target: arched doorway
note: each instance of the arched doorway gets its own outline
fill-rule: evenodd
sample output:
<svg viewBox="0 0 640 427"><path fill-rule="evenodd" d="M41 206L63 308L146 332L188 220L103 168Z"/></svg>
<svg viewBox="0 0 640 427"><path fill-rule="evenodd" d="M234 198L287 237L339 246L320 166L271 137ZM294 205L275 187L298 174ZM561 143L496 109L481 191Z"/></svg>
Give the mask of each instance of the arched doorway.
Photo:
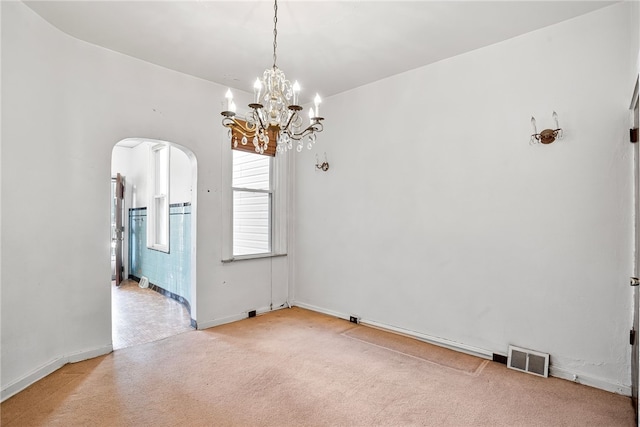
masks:
<svg viewBox="0 0 640 427"><path fill-rule="evenodd" d="M188 149L175 143L145 138L127 138L117 143L112 150L112 332L114 350L164 338L193 329L195 325L195 278L197 166L195 155ZM117 281L119 270L115 267L121 265L122 282ZM116 261L120 246L122 255L122 263ZM123 192L118 190L121 181Z"/></svg>

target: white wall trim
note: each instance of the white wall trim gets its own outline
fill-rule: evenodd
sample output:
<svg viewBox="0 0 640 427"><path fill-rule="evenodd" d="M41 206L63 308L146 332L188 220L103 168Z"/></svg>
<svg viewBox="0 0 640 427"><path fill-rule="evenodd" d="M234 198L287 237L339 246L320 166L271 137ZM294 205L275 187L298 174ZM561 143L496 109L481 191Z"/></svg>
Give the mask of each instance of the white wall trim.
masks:
<svg viewBox="0 0 640 427"><path fill-rule="evenodd" d="M493 352L475 347L452 341L442 338L432 336L412 331L383 324L377 322L365 320L360 320L361 324L407 336L415 339L435 345L471 355L485 359L493 360Z"/></svg>
<svg viewBox="0 0 640 427"><path fill-rule="evenodd" d="M206 329L246 319L248 318L248 312L253 310L248 310L248 311L225 317L204 322L197 322L197 329L200 330ZM281 306L272 308L268 307L268 306L256 309L256 314L258 315L273 311L289 308L286 302Z"/></svg>
<svg viewBox="0 0 640 427"><path fill-rule="evenodd" d="M85 351L78 352L55 359L43 365L8 385L1 391L0 401L3 402L14 395L25 389L29 386L49 375L69 363L74 363L93 358L113 352L113 346L110 345Z"/></svg>
<svg viewBox="0 0 640 427"><path fill-rule="evenodd" d="M485 359L493 359L493 353L491 351L436 337L364 319L359 319L360 324L396 333L423 341L429 343ZM611 392L627 396L631 396L631 387L627 385L618 384L599 378L572 371L561 367L551 365L549 369L549 375L558 378L567 380ZM351 319L349 315L315 306L310 304L295 301L292 305L302 308L336 317L347 320ZM574 375L578 378L574 381Z"/></svg>
<svg viewBox="0 0 640 427"><path fill-rule="evenodd" d="M70 354L66 358L66 363L75 363L86 360L101 356L113 352L113 347L110 343L110 345Z"/></svg>
<svg viewBox="0 0 640 427"><path fill-rule="evenodd" d="M61 358L55 359L40 367L5 387L1 392L1 400L2 402L28 387L29 386L57 370L66 364L65 357Z"/></svg>
<svg viewBox="0 0 640 427"><path fill-rule="evenodd" d="M348 315L335 311L329 309L323 308L310 304L297 301L293 301L292 306L294 306L325 314L346 320L350 320L350 315Z"/></svg>
<svg viewBox="0 0 640 427"><path fill-rule="evenodd" d="M485 359L492 359L494 354L490 351L471 346L441 338L424 334L366 319L359 319L360 324L407 336L425 342ZM350 315L347 315L308 304L295 301L293 305L303 308L322 313L347 320L350 320Z"/></svg>
<svg viewBox="0 0 640 427"><path fill-rule="evenodd" d="M563 379L600 389L610 392L631 397L631 386L613 383L604 379L571 371L557 366L550 365L549 370L549 375L554 377ZM574 381L574 374L576 378Z"/></svg>
<svg viewBox="0 0 640 427"><path fill-rule="evenodd" d="M247 318L247 312L221 318L203 322L197 322L197 329L200 330L206 329L221 325L238 321Z"/></svg>

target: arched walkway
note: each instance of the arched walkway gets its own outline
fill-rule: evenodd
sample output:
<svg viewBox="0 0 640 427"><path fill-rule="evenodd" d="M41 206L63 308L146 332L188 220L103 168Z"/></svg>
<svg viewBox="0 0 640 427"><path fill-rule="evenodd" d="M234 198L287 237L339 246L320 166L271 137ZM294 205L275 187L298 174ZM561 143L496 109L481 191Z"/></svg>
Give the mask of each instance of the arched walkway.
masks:
<svg viewBox="0 0 640 427"><path fill-rule="evenodd" d="M117 191L112 192L112 266L121 264L114 261L121 245L122 261L122 282L112 282L112 325L114 349L160 339L189 330L194 326L196 293L195 279L197 166L196 158L192 151L176 143L145 138L127 138L115 144L112 153L112 178L120 176L123 184L122 211L117 210ZM122 217L121 221L116 220L120 212ZM117 276L114 268L112 275Z"/></svg>

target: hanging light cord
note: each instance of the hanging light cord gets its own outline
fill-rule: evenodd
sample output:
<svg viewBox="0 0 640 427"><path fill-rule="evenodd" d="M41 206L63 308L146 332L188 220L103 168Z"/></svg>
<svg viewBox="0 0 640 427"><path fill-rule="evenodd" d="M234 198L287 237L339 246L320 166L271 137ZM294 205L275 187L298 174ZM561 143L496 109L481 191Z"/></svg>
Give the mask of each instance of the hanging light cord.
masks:
<svg viewBox="0 0 640 427"><path fill-rule="evenodd" d="M273 69L277 68L276 66L276 62L277 54L276 56L277 40L277 10L278 12L277 0L275 0L274 5L274 28L273 33L274 37L273 46L274 51L273 52Z"/></svg>

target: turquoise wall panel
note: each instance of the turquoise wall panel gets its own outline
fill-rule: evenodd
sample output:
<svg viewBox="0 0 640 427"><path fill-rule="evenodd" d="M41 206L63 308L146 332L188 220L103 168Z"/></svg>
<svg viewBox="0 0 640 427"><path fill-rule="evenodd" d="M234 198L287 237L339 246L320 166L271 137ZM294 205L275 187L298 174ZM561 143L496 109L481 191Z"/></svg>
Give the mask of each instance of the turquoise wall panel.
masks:
<svg viewBox="0 0 640 427"><path fill-rule="evenodd" d="M147 248L146 238L147 220L147 208L141 208L129 209L129 258L130 274L139 277L146 276L149 282L165 290L182 297L190 303L191 299L191 206L187 204L170 205L170 230L169 253L159 251Z"/></svg>

